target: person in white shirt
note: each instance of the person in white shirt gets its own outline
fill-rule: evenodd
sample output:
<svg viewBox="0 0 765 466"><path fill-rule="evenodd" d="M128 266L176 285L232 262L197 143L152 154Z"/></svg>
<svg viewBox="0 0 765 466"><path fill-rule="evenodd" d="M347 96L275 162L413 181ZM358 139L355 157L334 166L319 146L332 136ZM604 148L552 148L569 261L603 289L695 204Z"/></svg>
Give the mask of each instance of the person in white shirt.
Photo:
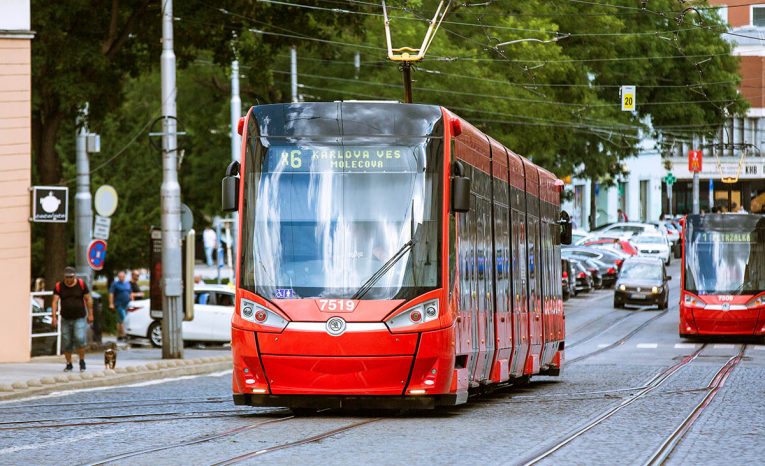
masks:
<svg viewBox="0 0 765 466"><path fill-rule="evenodd" d="M215 231L212 228L208 227L203 231L203 241L206 257L206 262L208 266L213 266L213 252L216 248L218 239Z"/></svg>

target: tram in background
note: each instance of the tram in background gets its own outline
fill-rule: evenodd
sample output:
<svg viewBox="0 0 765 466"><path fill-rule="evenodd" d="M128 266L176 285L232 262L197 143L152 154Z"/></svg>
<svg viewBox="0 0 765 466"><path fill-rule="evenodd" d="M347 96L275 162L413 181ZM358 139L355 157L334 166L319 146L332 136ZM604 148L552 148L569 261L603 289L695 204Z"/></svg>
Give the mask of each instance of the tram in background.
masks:
<svg viewBox="0 0 765 466"><path fill-rule="evenodd" d="M559 375L564 359L564 318L561 291L560 242L570 242L571 228L567 215L559 210L563 183L549 172L520 157L446 109L437 106L375 102L338 102L263 105L251 108L239 126L243 137L242 163L231 163L222 184L224 210L240 212L235 314L232 320L233 390L236 405L285 406L295 409L394 407L427 408L464 403L470 393L486 385L508 383L537 374Z"/></svg>
<svg viewBox="0 0 765 466"><path fill-rule="evenodd" d="M690 214L683 221L683 243L679 333L681 337L708 335L765 335L765 216L748 214L708 214L703 216Z"/></svg>

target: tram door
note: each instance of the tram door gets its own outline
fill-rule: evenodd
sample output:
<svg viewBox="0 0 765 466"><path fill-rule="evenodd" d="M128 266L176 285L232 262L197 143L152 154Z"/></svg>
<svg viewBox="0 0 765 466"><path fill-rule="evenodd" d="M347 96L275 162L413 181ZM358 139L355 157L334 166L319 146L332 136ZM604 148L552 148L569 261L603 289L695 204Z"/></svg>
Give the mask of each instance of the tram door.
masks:
<svg viewBox="0 0 765 466"><path fill-rule="evenodd" d="M528 351L529 340L528 336L529 316L527 303L526 232L525 196L518 188L512 188L513 196L511 214L512 263L513 305L513 355L510 370L511 375L518 377L522 376ZM523 211L515 207L522 207Z"/></svg>
<svg viewBox="0 0 765 466"><path fill-rule="evenodd" d="M477 279L477 318L474 326L478 352L476 364L473 375L473 380L479 382L489 379L490 364L492 360L495 346L494 339L494 293L493 282L494 272L491 205L491 180L489 175L478 169L474 169L473 184L476 194L476 208L475 213L477 261L478 270Z"/></svg>

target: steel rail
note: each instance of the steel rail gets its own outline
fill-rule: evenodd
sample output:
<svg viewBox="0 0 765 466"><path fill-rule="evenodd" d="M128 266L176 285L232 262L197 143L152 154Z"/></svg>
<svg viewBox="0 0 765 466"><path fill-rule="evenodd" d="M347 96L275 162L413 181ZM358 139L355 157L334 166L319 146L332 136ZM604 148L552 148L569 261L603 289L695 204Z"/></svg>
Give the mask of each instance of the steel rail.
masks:
<svg viewBox="0 0 765 466"><path fill-rule="evenodd" d="M623 344L651 323L656 320L666 315L670 309L668 309L660 312L656 315L645 321L626 335L615 342L607 346L566 361L565 364L569 365L602 353L610 350Z"/></svg>
<svg viewBox="0 0 765 466"><path fill-rule="evenodd" d="M706 387L707 393L699 403L692 409L690 413L672 433L667 438L648 460L643 464L648 465L660 465L665 463L675 449L680 443L703 411L712 401L723 386L730 375L743 358L747 345L743 344L737 355L732 357L720 368Z"/></svg>
<svg viewBox="0 0 765 466"><path fill-rule="evenodd" d="M171 418L139 419L116 419L112 421L75 422L69 423L22 426L0 427L0 431L11 430L51 429L57 429L63 427L79 427L98 426L116 424L163 422L184 421L192 419L209 419L225 417L248 417L248 415L237 412L238 413L223 414L182 416Z"/></svg>
<svg viewBox="0 0 765 466"><path fill-rule="evenodd" d="M94 466L122 460L137 456L171 449L199 444L238 434L247 431L255 429L262 426L287 421L296 417L293 415L283 417L259 422L251 425L243 426L231 429L218 433L174 443L167 445L146 448L125 453L98 460L92 463L87 463L81 466Z"/></svg>
<svg viewBox="0 0 765 466"><path fill-rule="evenodd" d="M222 466L234 464L259 456L278 451L319 441L339 433L354 429L368 424L382 420L384 418L373 418L356 422L348 425L295 441L246 453L214 464L214 466Z"/></svg>
<svg viewBox="0 0 765 466"><path fill-rule="evenodd" d="M177 412L179 411L144 413L85 416L81 416L62 418L36 419L5 421L0 421L0 426L8 426L28 424L32 425L30 427L45 427L45 425L33 425L34 424L75 421L84 420L111 419L120 419L150 417L181 416L187 415L226 414L240 413L244 415L251 414L244 410L240 409L235 409L231 410L219 410L197 411Z"/></svg>
<svg viewBox="0 0 765 466"><path fill-rule="evenodd" d="M130 406L149 406L157 404L163 405L174 404L199 404L227 402L231 402L231 396L225 397L210 397L201 399L199 398L188 398L184 399L174 398L135 399L113 400L82 402L58 403L54 404L57 408L71 406L78 407L90 405L113 404L121 405L138 402L141 403L152 402L150 405L133 404ZM50 409L51 403L39 403L27 405L17 404L4 406L0 406L0 411L28 408L45 408Z"/></svg>
<svg viewBox="0 0 765 466"><path fill-rule="evenodd" d="M553 454L584 434L605 421L624 408L639 400L662 385L668 379L697 358L706 346L704 345L691 354L687 355L680 361L674 365L662 371L648 381L645 388L641 390L632 397L608 409L588 422L583 426L568 434L561 440L557 441L553 446L534 454L521 462L524 466L533 465Z"/></svg>

